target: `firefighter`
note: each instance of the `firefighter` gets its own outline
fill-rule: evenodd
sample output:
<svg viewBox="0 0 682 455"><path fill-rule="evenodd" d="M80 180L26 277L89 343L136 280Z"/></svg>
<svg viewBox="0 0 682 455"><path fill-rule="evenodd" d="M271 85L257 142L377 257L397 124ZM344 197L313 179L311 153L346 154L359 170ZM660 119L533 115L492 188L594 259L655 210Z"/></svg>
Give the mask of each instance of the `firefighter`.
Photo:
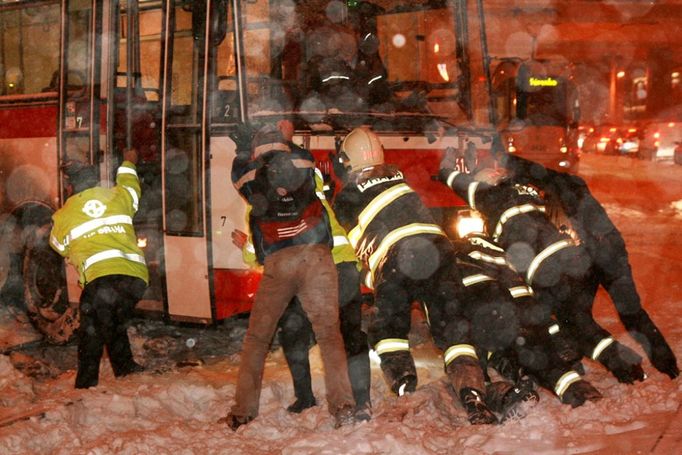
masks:
<svg viewBox="0 0 682 455"><path fill-rule="evenodd" d="M588 254L592 265L592 273L586 277L588 291L591 298L584 301L585 307L577 310L585 315L586 320L592 312L592 307L598 287L602 286L608 293L624 326L641 346L654 367L672 379L679 375L676 357L661 333L642 306L632 274L624 239L598 200L593 196L584 180L578 176L552 170L519 157L505 155L501 162L509 172L511 180L520 184L536 185L550 205L558 205L566 216ZM595 346L610 346L614 341L610 334L602 332L602 338L584 346L583 351L587 353L594 352Z"/></svg>
<svg viewBox="0 0 682 455"><path fill-rule="evenodd" d="M362 329L362 300L358 262L343 229L339 224L326 198L326 191L328 187L320 170L315 167L316 193L329 217L333 236L332 254L337 270L338 277L341 332L346 350L350 380L357 409L356 417L368 421L371 411L370 391L371 377L369 358L369 351L366 334ZM296 401L286 409L290 412L298 413L317 404L312 388L308 353L313 335L312 327L298 299L294 298L285 311L279 322L279 340L292 377ZM257 262L253 243L246 233L237 230L232 233L233 243L243 251L245 263L256 266ZM277 128L286 144L293 150L301 149L292 142L293 132L293 124L289 119L283 119L278 122Z"/></svg>
<svg viewBox="0 0 682 455"><path fill-rule="evenodd" d="M579 351L566 360L577 360L585 354L602 363L621 382L630 383L644 378L640 357L631 349L614 340L593 318L590 311L594 295L589 287L590 261L582 246L576 243L569 234L559 230L546 215L544 202L534 186L518 184L503 177L504 173L496 169L486 168L478 170L474 176L464 170L455 169L455 151L449 148L442 159L439 178L472 207L485 215L486 227L493 239L505 250L510 267L523 275L527 284L532 286L536 292L538 301L556 315L561 326L561 331L553 340L559 342L573 340L577 343Z"/></svg>
<svg viewBox="0 0 682 455"><path fill-rule="evenodd" d="M75 161L68 162L62 167L66 178L65 187L69 196L62 208L53 215L53 225L50 236L50 245L78 270L80 285L83 289L80 300L80 325L77 333L78 341L78 368L75 384L75 388L89 388L98 384L100 362L105 346L115 377L121 377L144 369L134 361L129 342L126 325L136 305L147 287L149 276L143 253L137 245L137 239L133 225L133 218L138 208L141 194L139 179L136 172L137 150L131 149L123 152L124 161L117 170L116 184L112 189L99 186L97 168Z"/></svg>
<svg viewBox="0 0 682 455"><path fill-rule="evenodd" d="M444 352L445 370L473 425L497 423L497 418L485 402L485 380L469 322L465 316L465 309L457 294L463 287L451 244L418 196L405 182L402 172L395 167L384 163L383 148L377 136L370 129L362 127L353 130L346 136L334 161L336 175L344 182L334 201L334 210L364 268L366 286L374 290L375 313L368 328L369 343L381 359L381 369L391 390L398 395L415 391L417 383L417 373L408 342L411 319L411 306L414 301L423 302L436 346Z"/></svg>
<svg viewBox="0 0 682 455"><path fill-rule="evenodd" d="M463 214L458 225L458 237L453 243L469 298L477 300L477 309L472 317L475 326L478 319L485 329L480 335L488 338L480 341L490 352L487 364L495 368L505 377L517 383L522 382L523 374L529 374L541 385L553 391L563 403L576 407L587 401L600 399L601 395L590 383L582 379L570 363L561 358L550 339L558 327L545 306L535 300L533 289L525 283L522 277L508 265L505 251L486 234L482 217L474 212ZM501 397L488 389L488 402L492 404Z"/></svg>
<svg viewBox="0 0 682 455"><path fill-rule="evenodd" d="M294 295L298 298L311 323L318 343L325 368L325 382L329 411L334 417L336 427L355 422L354 400L348 374L347 362L339 327L337 272L331 255L332 237L329 218L315 192L314 163L312 156L304 150L291 150L278 131L262 131L253 138L253 149L249 128L237 129L232 136L237 145L238 156L233 163L233 182L250 206L249 225L258 261L263 264L264 270L250 315L249 325L243 344L234 405L223 421L233 430L253 420L258 414L260 392L265 359L278 322Z"/></svg>

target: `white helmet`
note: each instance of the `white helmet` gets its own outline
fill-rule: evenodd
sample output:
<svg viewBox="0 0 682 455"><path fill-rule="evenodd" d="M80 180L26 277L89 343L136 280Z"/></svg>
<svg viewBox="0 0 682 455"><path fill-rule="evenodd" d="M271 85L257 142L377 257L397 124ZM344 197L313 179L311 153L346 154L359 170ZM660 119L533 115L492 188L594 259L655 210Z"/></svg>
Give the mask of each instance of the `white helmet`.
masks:
<svg viewBox="0 0 682 455"><path fill-rule="evenodd" d="M350 169L351 172L357 171L363 168L384 163L384 152L382 144L376 134L367 127L360 127L351 131L345 138L341 146L340 152L346 155L341 157L344 166Z"/></svg>

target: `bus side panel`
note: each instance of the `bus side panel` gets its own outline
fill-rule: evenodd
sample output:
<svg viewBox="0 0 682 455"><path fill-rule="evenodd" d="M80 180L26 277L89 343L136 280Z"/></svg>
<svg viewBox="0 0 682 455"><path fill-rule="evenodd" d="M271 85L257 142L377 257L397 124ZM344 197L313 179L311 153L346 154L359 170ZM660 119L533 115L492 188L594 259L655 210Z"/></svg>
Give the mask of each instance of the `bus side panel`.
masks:
<svg viewBox="0 0 682 455"><path fill-rule="evenodd" d="M4 139L13 138L42 137L56 137L57 117L57 105L43 105L38 107L25 107L4 109L0 110L0 138Z"/></svg>
<svg viewBox="0 0 682 455"><path fill-rule="evenodd" d="M0 138L0 199L3 211L12 209L26 202L34 202L39 201L56 208L58 188L56 142L56 137L32 137L19 140Z"/></svg>
<svg viewBox="0 0 682 455"><path fill-rule="evenodd" d="M216 320L222 320L237 314L249 312L252 306L254 296L260 282L261 277L261 273L254 270L214 269Z"/></svg>
<svg viewBox="0 0 682 455"><path fill-rule="evenodd" d="M420 195L426 206L430 208L451 207L459 207L467 205L448 188L436 179L445 148L456 146L456 138L442 138L431 144L423 137L380 136L384 149L385 163L397 165L403 173L408 184ZM328 162L328 156L333 150L333 140L325 141L321 138L311 138L311 150L316 159L318 168L325 172L330 172L331 166ZM336 181L337 189L341 183Z"/></svg>
<svg viewBox="0 0 682 455"><path fill-rule="evenodd" d="M235 229L248 233L246 222L246 202L232 185L231 178L232 163L235 157L235 147L233 142L225 137L212 137L210 146L211 154L211 199L210 204L211 224L212 261L216 316L218 320L251 310L253 296L260 280L260 272L249 268L243 261L242 251L232 243L231 234Z"/></svg>
<svg viewBox="0 0 682 455"><path fill-rule="evenodd" d="M192 237L166 236L164 240L166 285L168 298L168 313L172 320L195 320L211 321L212 317L211 310L207 270L204 268L207 254L207 246L204 237Z"/></svg>

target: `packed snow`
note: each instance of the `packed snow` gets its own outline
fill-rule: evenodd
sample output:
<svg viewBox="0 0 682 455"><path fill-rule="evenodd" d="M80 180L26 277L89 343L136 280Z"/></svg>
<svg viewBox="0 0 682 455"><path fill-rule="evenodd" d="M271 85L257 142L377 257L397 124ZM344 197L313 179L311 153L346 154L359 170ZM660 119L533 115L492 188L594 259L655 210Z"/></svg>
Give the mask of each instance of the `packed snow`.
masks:
<svg viewBox="0 0 682 455"><path fill-rule="evenodd" d="M377 363L372 366L373 420L335 430L324 399L323 369L317 346L310 351L314 390L319 404L299 414L289 414L285 408L294 401L292 384L281 350L275 344L267 360L258 418L234 432L219 422L233 404L240 344L248 320L234 317L211 329L164 324L159 320L135 319L129 331L135 358L146 367L146 372L115 380L107 359L103 360L99 386L86 390L74 390L75 346L45 346L26 321L14 308L0 307L0 345L6 353L0 357L0 454L297 454L490 454L523 453L563 454L680 453L682 379L672 380L655 370L645 358L643 365L649 378L634 385L622 385L599 364L585 359L586 377L604 394L603 400L574 409L562 404L550 391L540 390L541 400L525 419L492 426L472 426L446 382L440 355L430 342L422 316L415 311L411 340L419 374L419 387L415 393L398 398L386 386ZM582 157L581 172L589 182L626 239L635 276L645 306L679 358L682 354L682 292L679 278L682 274L682 167L664 163L648 163L591 155ZM605 293L600 292L595 308L596 318L622 342L644 355L641 349L623 330ZM25 343L22 349L9 349L19 343ZM608 171L608 183L602 175Z"/></svg>

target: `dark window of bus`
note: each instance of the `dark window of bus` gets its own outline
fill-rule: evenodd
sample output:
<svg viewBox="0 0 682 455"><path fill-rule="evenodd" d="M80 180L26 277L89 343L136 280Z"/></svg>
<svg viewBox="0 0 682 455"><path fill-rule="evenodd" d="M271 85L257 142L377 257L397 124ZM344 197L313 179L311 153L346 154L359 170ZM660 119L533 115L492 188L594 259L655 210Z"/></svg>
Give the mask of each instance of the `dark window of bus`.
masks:
<svg viewBox="0 0 682 455"><path fill-rule="evenodd" d="M227 1L223 0L215 3L215 10L212 16L218 19L212 23L212 42L215 47L215 78L211 104L212 112L212 124L231 123L238 119L239 101L235 59L234 38L234 24L231 6Z"/></svg>
<svg viewBox="0 0 682 455"><path fill-rule="evenodd" d="M202 209L203 189L201 177L202 170L201 123L201 83L198 79L202 62L197 53L203 48L203 39L195 39L193 32L192 4L183 4L175 8L172 42L173 51L170 78L170 101L167 115L165 169L166 230L170 233L181 235L202 235L204 218Z"/></svg>
<svg viewBox="0 0 682 455"><path fill-rule="evenodd" d="M119 42L114 95L116 106L115 112L114 141L115 149L120 153L127 145L127 121L131 122L131 141L137 149L142 163L157 163L160 158L160 70L162 13L159 7L141 8L138 14L137 26L133 17L133 35L131 44L128 35L128 15L124 8L125 2L121 6L122 10L119 27L120 35ZM127 69L128 61L127 50L130 44L133 49L131 57L131 69ZM128 94L128 82L131 86L131 92ZM126 80L129 75L131 80Z"/></svg>
<svg viewBox="0 0 682 455"><path fill-rule="evenodd" d="M565 82L562 78L558 78L546 76L537 77L528 75L524 76L520 71L519 76L519 91L517 99L517 115L519 119L525 120L535 125L565 125L567 121L566 114L567 109L566 88Z"/></svg>
<svg viewBox="0 0 682 455"><path fill-rule="evenodd" d="M98 138L97 134L91 135L92 131L97 129L97 124L91 124L92 114L90 94L86 89L90 81L93 69L91 65L94 35L92 28L93 3L85 0L68 1L67 17L68 39L66 45L66 54L62 60L67 67L65 86L67 90L64 107L61 152L64 159L76 159L93 162ZM56 80L59 86L59 77L53 75L52 80Z"/></svg>
<svg viewBox="0 0 682 455"><path fill-rule="evenodd" d="M59 42L60 30L59 23L60 13L59 4L54 4L44 4L29 8L0 10L0 81L2 85L0 89L0 95L13 95L34 94L51 91L56 91L57 87L50 83L59 65ZM31 39L36 36L41 36L40 40Z"/></svg>

